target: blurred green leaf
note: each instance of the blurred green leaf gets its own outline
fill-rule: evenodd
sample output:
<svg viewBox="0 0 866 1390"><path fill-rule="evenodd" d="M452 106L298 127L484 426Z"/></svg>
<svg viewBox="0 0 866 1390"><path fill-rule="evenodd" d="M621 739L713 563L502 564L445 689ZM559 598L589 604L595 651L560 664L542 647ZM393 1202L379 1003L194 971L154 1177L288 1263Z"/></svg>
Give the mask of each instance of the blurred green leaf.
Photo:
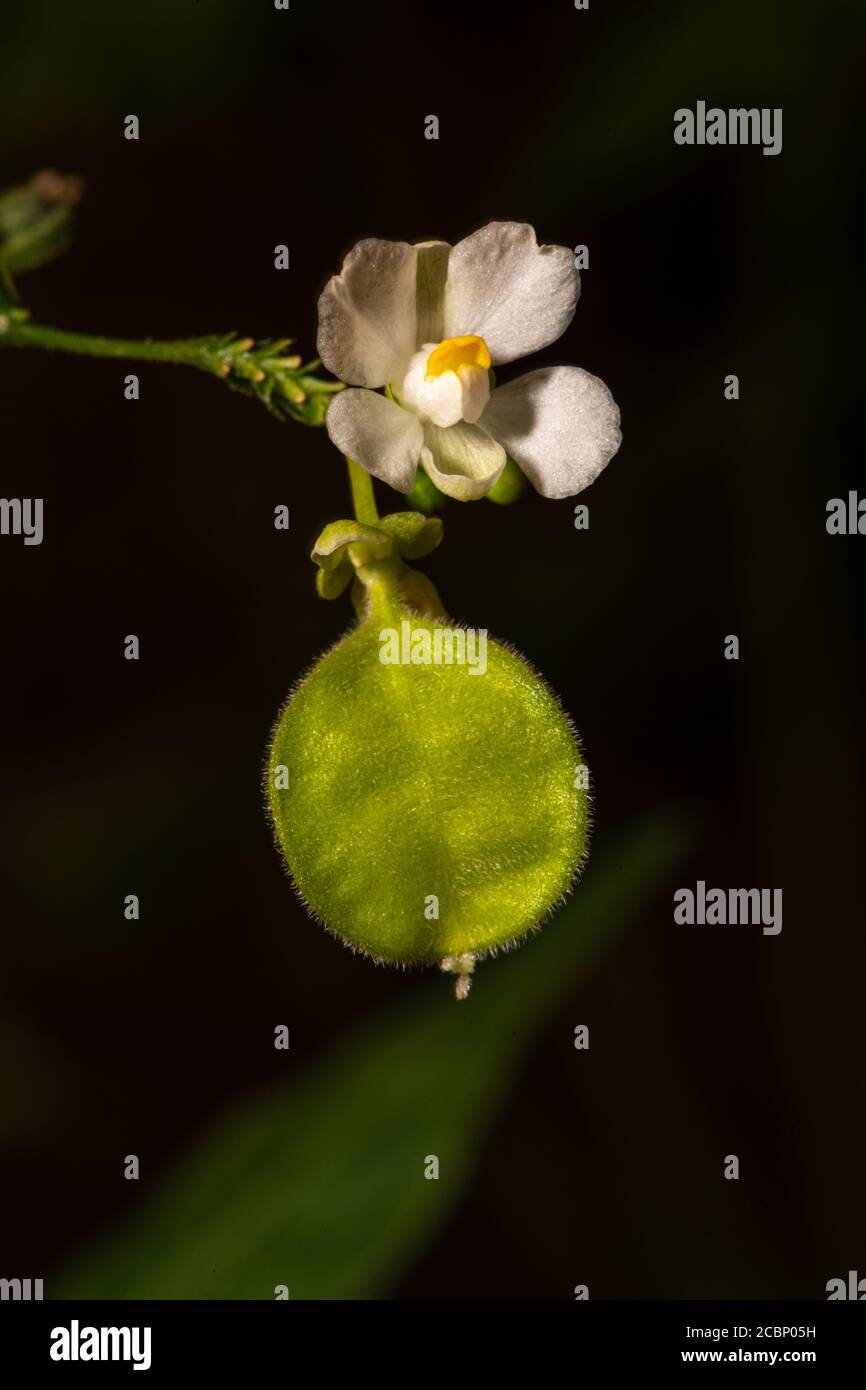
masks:
<svg viewBox="0 0 866 1390"><path fill-rule="evenodd" d="M580 980L602 949L617 938L684 851L684 833L676 823L658 818L632 832L612 854L592 864L578 890L539 937L508 957L480 965L469 1002L456 1003L446 977L433 978L400 1009L360 1036L347 1038L332 1058L310 1070L296 1085L272 1091L225 1119L121 1234L50 1282L52 1298L273 1299L275 1285L286 1284L293 1299L369 1298L384 1291L433 1236L454 1209L469 1178L490 1119L509 1089L515 1061L559 995ZM433 1153L440 1159L440 1181L424 1180L424 1160Z"/></svg>
<svg viewBox="0 0 866 1390"><path fill-rule="evenodd" d="M75 176L63 176L52 170L44 170L33 177L27 184L0 192L0 264L5 272L16 275L37 268L54 259L66 249L71 235L72 211L82 195L83 182Z"/></svg>

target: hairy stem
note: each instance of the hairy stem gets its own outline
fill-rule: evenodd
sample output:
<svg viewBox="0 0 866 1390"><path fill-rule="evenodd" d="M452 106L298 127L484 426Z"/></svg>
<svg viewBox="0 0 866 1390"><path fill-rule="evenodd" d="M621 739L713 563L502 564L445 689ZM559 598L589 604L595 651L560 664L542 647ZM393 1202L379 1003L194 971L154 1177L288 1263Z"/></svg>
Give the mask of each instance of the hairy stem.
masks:
<svg viewBox="0 0 866 1390"><path fill-rule="evenodd" d="M191 366L225 381L230 386L261 401L276 414L310 424L322 424L332 394L344 388L342 382L328 381L317 377L318 359L304 365L299 355L285 355L291 339L259 342L233 334L174 340L122 339L67 331L31 322L26 311L0 303L0 347L28 347L112 360L124 359Z"/></svg>
<svg viewBox="0 0 866 1390"><path fill-rule="evenodd" d="M4 332L0 332L0 345L32 347L100 358L143 360L188 365L211 372L220 371L219 357L211 345L199 339L170 340L126 340L66 331L28 321L17 322L13 319Z"/></svg>

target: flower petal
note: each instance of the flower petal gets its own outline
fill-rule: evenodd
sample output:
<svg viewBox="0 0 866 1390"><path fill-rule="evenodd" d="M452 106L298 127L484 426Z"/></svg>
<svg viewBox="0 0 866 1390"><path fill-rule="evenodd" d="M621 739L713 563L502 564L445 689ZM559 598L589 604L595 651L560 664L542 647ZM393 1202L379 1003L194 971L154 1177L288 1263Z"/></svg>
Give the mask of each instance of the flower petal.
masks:
<svg viewBox="0 0 866 1390"><path fill-rule="evenodd" d="M591 484L621 446L620 412L605 383L579 367L543 367L496 389L481 419L483 427L497 437L540 494L546 498L570 498Z"/></svg>
<svg viewBox="0 0 866 1390"><path fill-rule="evenodd" d="M418 417L403 409L387 398L368 390L348 389L336 395L328 409L325 422L329 436L339 450L356 461L370 473L401 492L408 492L412 487L423 442L423 430Z"/></svg>
<svg viewBox="0 0 866 1390"><path fill-rule="evenodd" d="M579 293L579 279L572 252L563 246L538 245L533 228L526 223L492 222L458 243L450 253L445 300L444 337L474 334L485 338L494 364L506 363L544 347L561 336L573 316Z"/></svg>
<svg viewBox="0 0 866 1390"><path fill-rule="evenodd" d="M326 368L340 379L354 385L374 388L384 386L413 355L416 338L416 248L410 244L370 238L358 242L346 256L340 273L330 279L319 299L318 353Z"/></svg>
<svg viewBox="0 0 866 1390"><path fill-rule="evenodd" d="M482 418L482 426L497 437L540 494L554 499L576 495L594 481L619 448L621 440L619 411L607 387L597 377L574 366L561 366L533 371L494 391Z"/></svg>
<svg viewBox="0 0 866 1390"><path fill-rule="evenodd" d="M477 425L462 423L444 429L427 422L424 426L424 446L421 451L421 464L440 491L457 500L473 500L486 494L498 479L505 465L506 452L497 441Z"/></svg>

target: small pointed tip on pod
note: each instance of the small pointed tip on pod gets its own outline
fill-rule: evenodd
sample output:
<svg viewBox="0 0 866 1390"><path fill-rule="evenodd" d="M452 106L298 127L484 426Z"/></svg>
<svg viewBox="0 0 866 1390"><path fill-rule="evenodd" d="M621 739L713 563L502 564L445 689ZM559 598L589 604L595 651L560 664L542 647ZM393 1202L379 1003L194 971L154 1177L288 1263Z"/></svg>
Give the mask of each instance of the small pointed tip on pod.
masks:
<svg viewBox="0 0 866 1390"><path fill-rule="evenodd" d="M445 957L440 963L440 969L444 972L456 975L454 994L456 1000L461 1001L467 999L471 990L472 976L475 965L475 957L473 953L467 952L457 957Z"/></svg>

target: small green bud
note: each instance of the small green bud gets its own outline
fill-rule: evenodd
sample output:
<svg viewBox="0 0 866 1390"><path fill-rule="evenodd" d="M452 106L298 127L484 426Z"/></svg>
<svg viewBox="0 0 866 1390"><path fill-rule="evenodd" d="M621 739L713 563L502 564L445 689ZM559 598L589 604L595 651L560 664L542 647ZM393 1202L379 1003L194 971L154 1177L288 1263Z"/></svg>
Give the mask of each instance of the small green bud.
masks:
<svg viewBox="0 0 866 1390"><path fill-rule="evenodd" d="M408 506L419 511L427 513L435 512L444 508L448 499L435 485L423 469L418 468L412 488L405 498Z"/></svg>
<svg viewBox="0 0 866 1390"><path fill-rule="evenodd" d="M488 500L501 505L509 505L516 501L523 494L527 487L527 479L513 459L509 455L506 459L505 468L497 481L486 495Z"/></svg>

